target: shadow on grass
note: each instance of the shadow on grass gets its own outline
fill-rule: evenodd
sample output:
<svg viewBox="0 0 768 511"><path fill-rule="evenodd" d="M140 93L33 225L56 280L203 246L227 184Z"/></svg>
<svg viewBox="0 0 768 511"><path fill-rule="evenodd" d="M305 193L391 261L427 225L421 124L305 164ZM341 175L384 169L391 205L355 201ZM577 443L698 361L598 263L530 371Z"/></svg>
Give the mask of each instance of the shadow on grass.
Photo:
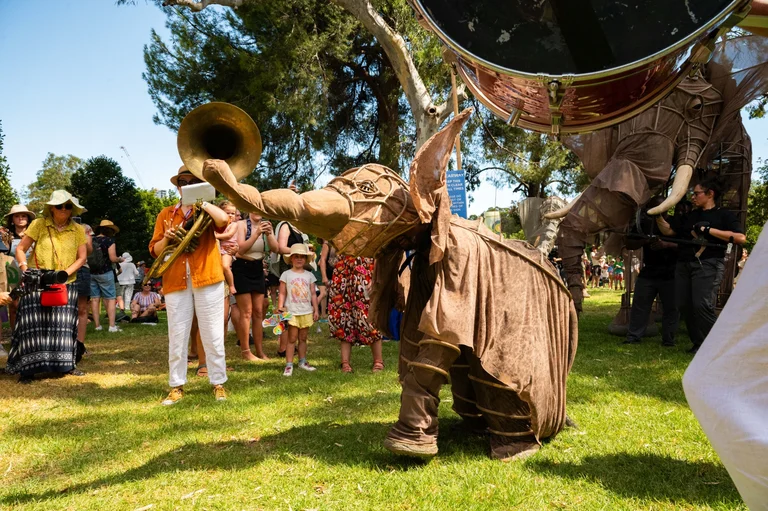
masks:
<svg viewBox="0 0 768 511"><path fill-rule="evenodd" d="M1 498L0 504L15 505L36 501L43 502L67 495L87 493L95 489L150 479L163 474L181 471L236 471L250 469L269 459L277 459L290 463L298 457L318 459L332 465L342 465L380 471L398 471L419 470L426 466L427 462L393 455L380 446L390 425L376 422L358 423L343 425L325 422L295 428L248 441L231 441L208 443L191 443L177 449L160 454L140 466L124 472L103 477L88 483L78 484L41 493L19 491Z"/></svg>
<svg viewBox="0 0 768 511"><path fill-rule="evenodd" d="M623 497L645 499L664 500L676 503L703 504L716 504L721 503L739 505L741 500L726 470L720 465L707 462L695 462L679 460L666 456L647 454L615 453L617 454L587 456L579 463L568 463L531 459L525 465L527 469L550 476L556 476L571 479L581 479L600 484L612 492Z"/></svg>

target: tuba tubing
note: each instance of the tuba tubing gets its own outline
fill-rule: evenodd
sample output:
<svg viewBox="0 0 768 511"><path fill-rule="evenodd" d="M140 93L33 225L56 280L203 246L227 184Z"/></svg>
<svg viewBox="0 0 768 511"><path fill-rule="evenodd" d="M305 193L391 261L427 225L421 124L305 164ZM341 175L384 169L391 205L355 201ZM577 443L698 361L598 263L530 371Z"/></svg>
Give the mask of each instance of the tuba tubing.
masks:
<svg viewBox="0 0 768 511"><path fill-rule="evenodd" d="M142 285L148 283L151 279L161 277L176 260L180 255L190 249L193 241L197 240L200 236L212 223L212 218L206 213L198 208L200 206L194 205L196 220L190 229L180 241L171 240L166 247L158 256L146 274L144 279Z"/></svg>

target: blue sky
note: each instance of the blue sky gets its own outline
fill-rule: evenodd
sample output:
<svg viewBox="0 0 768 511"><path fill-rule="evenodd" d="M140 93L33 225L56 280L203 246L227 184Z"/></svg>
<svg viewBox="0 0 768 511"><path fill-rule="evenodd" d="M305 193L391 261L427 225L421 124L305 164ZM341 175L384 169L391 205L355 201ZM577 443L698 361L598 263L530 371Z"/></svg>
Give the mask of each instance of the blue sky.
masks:
<svg viewBox="0 0 768 511"><path fill-rule="evenodd" d="M11 183L17 190L32 181L47 153L71 154L84 158L105 154L119 162L125 174L145 188L170 188L169 179L180 166L175 134L167 128L153 124L152 119L155 109L147 93L147 86L141 77L144 67L142 49L149 41L151 28L166 36L163 13L153 5L140 0L136 6L116 7L113 0L0 0L0 117L5 138L4 152L12 170ZM503 207L516 198L510 189L497 190L484 183L469 207L470 214L477 214L495 204ZM768 157L768 119L746 122L753 141L755 159ZM127 148L138 170L137 176L121 149L121 145Z"/></svg>

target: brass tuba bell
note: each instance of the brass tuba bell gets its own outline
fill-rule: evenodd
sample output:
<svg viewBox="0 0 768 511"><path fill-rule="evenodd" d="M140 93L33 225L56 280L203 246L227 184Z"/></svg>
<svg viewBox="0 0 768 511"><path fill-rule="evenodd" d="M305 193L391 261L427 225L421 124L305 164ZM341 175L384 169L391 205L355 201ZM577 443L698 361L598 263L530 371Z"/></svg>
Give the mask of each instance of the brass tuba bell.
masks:
<svg viewBox="0 0 768 511"><path fill-rule="evenodd" d="M204 179L202 171L204 161L208 159L218 159L225 160L238 180L242 179L253 172L260 158L262 150L262 142L258 127L249 115L241 109L231 104L222 102L211 102L196 108L187 114L182 121L178 132L177 143L179 154L187 169L200 179Z"/></svg>
<svg viewBox="0 0 768 511"><path fill-rule="evenodd" d="M196 108L186 115L180 126L177 137L177 143L179 154L187 169L200 179L204 180L202 170L206 159L220 159L226 161L238 181L253 172L260 158L262 150L262 142L258 127L249 115L241 109L228 103L220 102L212 102ZM144 283L162 275L182 253L195 251L199 236L211 225L211 217L194 205L194 222L188 232L181 225L176 228L176 238L170 241L145 275Z"/></svg>

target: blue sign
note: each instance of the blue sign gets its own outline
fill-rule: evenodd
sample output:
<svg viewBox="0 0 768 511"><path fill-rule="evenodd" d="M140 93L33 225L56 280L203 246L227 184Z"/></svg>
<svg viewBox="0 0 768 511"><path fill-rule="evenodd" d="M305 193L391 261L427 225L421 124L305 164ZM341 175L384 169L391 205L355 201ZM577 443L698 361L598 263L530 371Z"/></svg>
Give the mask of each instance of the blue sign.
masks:
<svg viewBox="0 0 768 511"><path fill-rule="evenodd" d="M451 213L456 214L463 218L467 218L467 202L466 189L465 172L462 170L451 170L447 172L447 189L451 202Z"/></svg>

